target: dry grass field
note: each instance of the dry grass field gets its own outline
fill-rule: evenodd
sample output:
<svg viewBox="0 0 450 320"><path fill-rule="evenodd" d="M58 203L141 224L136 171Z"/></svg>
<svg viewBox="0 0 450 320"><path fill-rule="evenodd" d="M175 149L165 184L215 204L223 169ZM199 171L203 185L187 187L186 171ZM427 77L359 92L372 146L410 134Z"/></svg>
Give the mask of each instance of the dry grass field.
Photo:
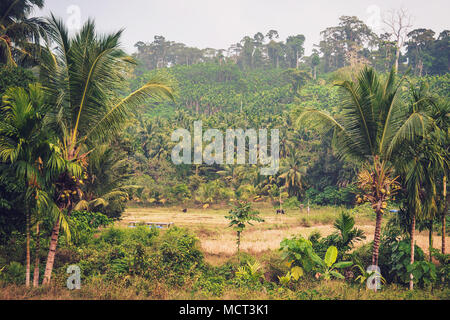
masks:
<svg viewBox="0 0 450 320"><path fill-rule="evenodd" d="M200 240L202 249L208 261L213 264L219 263L234 254L236 250L235 239L235 232L228 225L228 220L224 218L228 212L229 208L190 209L184 214L181 207L156 207L152 208L128 208L121 221L116 224L121 227L126 227L130 221L143 222L173 222L176 226L189 228ZM241 250L254 255L258 255L268 251L279 249L282 239L296 235L308 236L313 232L318 231L322 236L326 236L334 232L333 223L341 211L339 208L331 208L327 207L312 209L308 215L306 210L287 210L287 215L277 215L271 205L259 204L254 207L259 210L265 223L256 223L252 226L248 226L242 235ZM370 213L364 212L355 214L356 226L365 231L367 239L359 244L372 240L375 224L375 217ZM417 243L424 251L428 253L428 233L417 233ZM434 240L434 247L440 248L441 238L435 235ZM450 243L447 237L447 247ZM388 215L383 221L387 221Z"/></svg>

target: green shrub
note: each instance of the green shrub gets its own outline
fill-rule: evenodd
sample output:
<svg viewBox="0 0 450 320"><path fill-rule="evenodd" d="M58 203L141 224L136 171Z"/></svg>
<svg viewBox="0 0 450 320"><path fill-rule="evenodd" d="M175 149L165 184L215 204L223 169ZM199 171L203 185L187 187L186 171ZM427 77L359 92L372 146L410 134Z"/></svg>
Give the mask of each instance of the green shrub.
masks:
<svg viewBox="0 0 450 320"><path fill-rule="evenodd" d="M297 198L298 197L289 197L283 204L283 206L286 208L290 208L292 209L299 208L301 203L300 202Z"/></svg>
<svg viewBox="0 0 450 320"><path fill-rule="evenodd" d="M437 268L437 278L443 285L447 287L449 286L450 278L450 254L443 254L438 250L433 248L432 250L432 254L434 258L438 260L439 264Z"/></svg>
<svg viewBox="0 0 450 320"><path fill-rule="evenodd" d="M322 264L322 260L314 251L311 241L310 241L301 236L297 237L294 237L290 239L284 239L280 244L282 252L283 259L289 263L291 267L299 266L307 273L312 271Z"/></svg>
<svg viewBox="0 0 450 320"><path fill-rule="evenodd" d="M92 238L93 234L97 231L99 227L104 227L109 225L113 223L113 220L101 213L95 212L77 211L73 211L70 216L69 223L71 225L72 243L76 245L80 245L87 244Z"/></svg>
<svg viewBox="0 0 450 320"><path fill-rule="evenodd" d="M321 191L311 188L306 191L306 199L309 199L310 203L313 204L325 206L330 205L334 206L338 206L342 205L349 206L353 205L356 192L355 186L350 186L342 188L338 188L334 186L327 186Z"/></svg>
<svg viewBox="0 0 450 320"><path fill-rule="evenodd" d="M425 256L421 248L416 245L414 257L415 262L411 266L410 259L410 252L411 248L409 240L402 240L392 244L389 257L390 273L393 278L393 281L405 284L409 283L410 277L410 273L412 272L414 276L414 282L422 286L424 285L428 285L436 281L436 268L433 264L425 260Z"/></svg>
<svg viewBox="0 0 450 320"><path fill-rule="evenodd" d="M185 229L174 227L170 229L163 235L158 247L156 255L153 255L152 260L152 266L159 272L155 275L161 279L165 280L169 284L179 286L184 285L186 277L191 276L196 273L196 269L204 265L204 258L202 253L199 248L199 242L197 238L192 235Z"/></svg>
<svg viewBox="0 0 450 320"><path fill-rule="evenodd" d="M208 296L212 295L218 297L222 296L224 290L225 284L225 279L221 276L212 276L206 277L202 276L194 285L194 289L197 290L201 291L204 295Z"/></svg>
<svg viewBox="0 0 450 320"><path fill-rule="evenodd" d="M0 279L6 283L10 284L23 285L25 282L25 266L24 266L18 262L14 261L12 261L8 265L4 267L0 274Z"/></svg>
<svg viewBox="0 0 450 320"><path fill-rule="evenodd" d="M117 245L123 242L125 238L125 234L124 230L112 227L112 228L107 229L106 231L101 234L100 240L105 242L111 245Z"/></svg>

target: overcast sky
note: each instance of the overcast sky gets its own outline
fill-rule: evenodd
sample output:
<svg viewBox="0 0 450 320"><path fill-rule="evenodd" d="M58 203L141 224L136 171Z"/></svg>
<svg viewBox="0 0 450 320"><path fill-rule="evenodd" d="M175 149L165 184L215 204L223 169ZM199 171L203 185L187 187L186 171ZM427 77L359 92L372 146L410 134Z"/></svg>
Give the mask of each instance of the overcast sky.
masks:
<svg viewBox="0 0 450 320"><path fill-rule="evenodd" d="M271 0L157 0L46 0L43 12L37 11L36 15L47 15L51 12L63 18L74 29L89 17L95 18L98 29L103 32L112 31L124 28L125 32L122 40L124 49L131 53L135 51L134 44L139 41L152 42L154 35L162 35L168 40L181 42L187 45L202 48L210 47L218 49L226 49L247 35L253 36L257 31L266 34L269 29L276 29L284 41L288 35L303 34L306 38L306 54L310 54L314 44L318 44L321 31L328 27L337 25L339 17L343 15L355 15L376 29L381 24L380 14L396 8L405 7L413 19L414 27L431 28L437 33L450 28L449 23L450 1L446 0L339 0Z"/></svg>

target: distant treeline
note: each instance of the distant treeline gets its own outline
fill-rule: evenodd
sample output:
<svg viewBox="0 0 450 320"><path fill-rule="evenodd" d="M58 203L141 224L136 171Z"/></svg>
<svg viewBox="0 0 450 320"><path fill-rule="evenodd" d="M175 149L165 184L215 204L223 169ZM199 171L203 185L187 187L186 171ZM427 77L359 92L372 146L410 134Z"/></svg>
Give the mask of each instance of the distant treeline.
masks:
<svg viewBox="0 0 450 320"><path fill-rule="evenodd" d="M398 62L400 71L405 71L410 67L415 75L440 75L449 72L450 30L444 30L438 34L430 29L418 28L406 33L404 41L399 41L393 32L389 33L376 34L369 26L355 16L341 16L339 25L326 28L321 33L321 40L309 57L304 55L304 48L305 36L300 34L290 36L284 41L280 40L277 30L270 30L266 33L259 32L252 36L246 36L226 49L217 49L211 48L201 49L172 41L167 40L162 36L155 36L153 42L136 42L137 52L134 56L141 62L141 69L157 69L177 65L191 65L204 62L213 62L219 64L233 62L243 69L270 68L300 68L310 70L315 78L317 72L328 73L343 67L358 64L370 64L379 71L385 72Z"/></svg>

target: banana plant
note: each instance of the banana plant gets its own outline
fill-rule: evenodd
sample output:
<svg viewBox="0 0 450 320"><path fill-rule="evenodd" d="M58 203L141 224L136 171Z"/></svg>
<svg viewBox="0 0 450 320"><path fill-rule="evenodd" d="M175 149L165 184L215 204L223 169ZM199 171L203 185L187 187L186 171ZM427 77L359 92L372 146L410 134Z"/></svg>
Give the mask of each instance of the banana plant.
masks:
<svg viewBox="0 0 450 320"><path fill-rule="evenodd" d="M323 262L324 262L323 267L323 273L317 275L319 278L322 277L326 280L330 280L332 277L338 279L345 279L344 275L337 271L337 269L342 269L350 267L353 265L353 261L343 261L335 263L337 258L338 252L337 248L334 246L330 246L327 250Z"/></svg>

